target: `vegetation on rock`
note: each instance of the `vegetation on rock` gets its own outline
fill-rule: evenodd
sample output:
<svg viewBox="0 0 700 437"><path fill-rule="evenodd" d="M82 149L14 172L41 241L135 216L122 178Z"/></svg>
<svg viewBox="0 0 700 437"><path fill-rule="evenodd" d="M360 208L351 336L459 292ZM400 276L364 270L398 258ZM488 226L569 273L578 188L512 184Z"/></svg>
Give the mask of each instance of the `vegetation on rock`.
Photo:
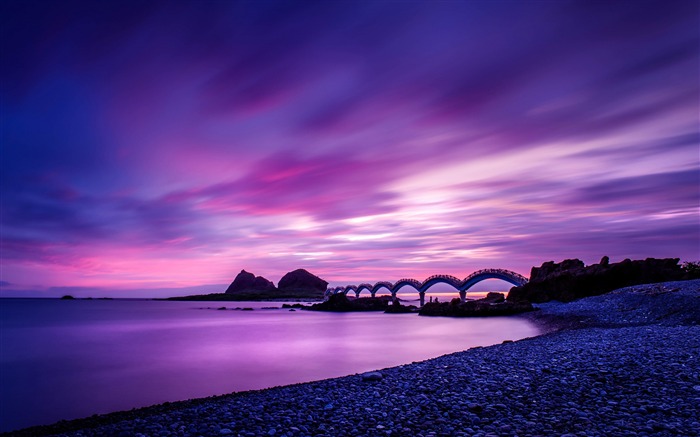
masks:
<svg viewBox="0 0 700 437"><path fill-rule="evenodd" d="M700 261L687 261L682 263L682 267L686 273L686 279L700 279Z"/></svg>

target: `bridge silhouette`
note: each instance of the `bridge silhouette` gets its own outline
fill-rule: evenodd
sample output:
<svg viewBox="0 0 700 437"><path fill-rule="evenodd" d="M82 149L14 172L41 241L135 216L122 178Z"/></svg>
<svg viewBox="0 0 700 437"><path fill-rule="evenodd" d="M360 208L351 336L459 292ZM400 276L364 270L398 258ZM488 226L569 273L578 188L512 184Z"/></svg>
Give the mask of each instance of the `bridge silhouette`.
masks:
<svg viewBox="0 0 700 437"><path fill-rule="evenodd" d="M374 284L364 283L357 285L351 285L328 288L324 294L325 299L333 294L354 292L355 296L359 298L362 291L366 290L370 293L371 297L375 297L376 293L383 288L390 292L393 299L395 299L398 291L404 286L408 286L412 287L418 291L420 300L420 306L423 306L425 302L425 294L428 289L435 284L442 283L448 284L458 290L461 301L465 302L466 298L467 290L476 284L487 279L499 279L510 283L516 286L521 286L528 282L527 278L513 271L502 269L482 269L472 273L465 278L461 279L451 275L433 275L421 282L415 279L409 278L401 279L394 283L386 281L381 281Z"/></svg>

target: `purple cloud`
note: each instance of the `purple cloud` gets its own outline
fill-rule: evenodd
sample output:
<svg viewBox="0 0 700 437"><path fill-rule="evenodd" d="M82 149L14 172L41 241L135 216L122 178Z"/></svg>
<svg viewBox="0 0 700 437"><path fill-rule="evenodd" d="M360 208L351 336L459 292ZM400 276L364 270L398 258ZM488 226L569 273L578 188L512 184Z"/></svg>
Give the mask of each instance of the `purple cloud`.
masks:
<svg viewBox="0 0 700 437"><path fill-rule="evenodd" d="M695 200L700 199L700 169L694 169L681 171L657 174L653 174L609 180L581 188L578 198L572 199L574 204L611 205L618 205L622 209L629 209L634 204L638 205L637 208L649 208L660 209L679 208L691 206Z"/></svg>
<svg viewBox="0 0 700 437"><path fill-rule="evenodd" d="M439 272L464 276L476 268L503 267L523 272L545 260L579 256L590 263L605 255L613 257L675 256L698 259L699 156L698 99L700 93L697 4L691 1L595 2L369 2L354 4L327 2L100 3L81 1L54 3L9 0L0 4L3 62L0 68L0 108L2 115L0 178L3 278L19 290L46 290L51 286L176 288L204 283L225 283L243 267L274 279L297 266L306 268L333 282L423 277Z"/></svg>

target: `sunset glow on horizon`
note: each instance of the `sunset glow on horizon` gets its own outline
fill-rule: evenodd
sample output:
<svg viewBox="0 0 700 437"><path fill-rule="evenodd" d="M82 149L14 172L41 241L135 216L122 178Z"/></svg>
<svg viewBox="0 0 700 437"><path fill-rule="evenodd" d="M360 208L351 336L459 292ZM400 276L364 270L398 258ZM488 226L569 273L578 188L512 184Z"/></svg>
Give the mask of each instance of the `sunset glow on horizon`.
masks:
<svg viewBox="0 0 700 437"><path fill-rule="evenodd" d="M12 0L0 4L1 27L0 296L55 296L72 289L119 296L119 290L144 290L124 295L150 297L159 289L215 292L243 269L277 282L286 272L302 267L335 285L445 274L463 277L481 268L504 268L527 275L533 265L577 257L590 264L607 254L612 262L651 257L700 261L700 5L695 1L467 1L461 2L309 1L41 2Z"/></svg>

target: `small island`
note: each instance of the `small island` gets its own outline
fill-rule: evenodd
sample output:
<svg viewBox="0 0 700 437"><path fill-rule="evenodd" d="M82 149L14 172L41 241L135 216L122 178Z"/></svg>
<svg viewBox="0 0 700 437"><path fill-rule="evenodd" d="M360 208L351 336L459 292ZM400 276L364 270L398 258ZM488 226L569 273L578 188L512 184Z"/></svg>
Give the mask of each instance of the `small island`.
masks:
<svg viewBox="0 0 700 437"><path fill-rule="evenodd" d="M218 293L172 297L165 300L186 301L275 301L292 300L315 301L323 300L324 294L329 283L304 269L297 269L286 274L282 277L276 287L273 282L261 276L257 276L252 273L242 270L223 293Z"/></svg>

